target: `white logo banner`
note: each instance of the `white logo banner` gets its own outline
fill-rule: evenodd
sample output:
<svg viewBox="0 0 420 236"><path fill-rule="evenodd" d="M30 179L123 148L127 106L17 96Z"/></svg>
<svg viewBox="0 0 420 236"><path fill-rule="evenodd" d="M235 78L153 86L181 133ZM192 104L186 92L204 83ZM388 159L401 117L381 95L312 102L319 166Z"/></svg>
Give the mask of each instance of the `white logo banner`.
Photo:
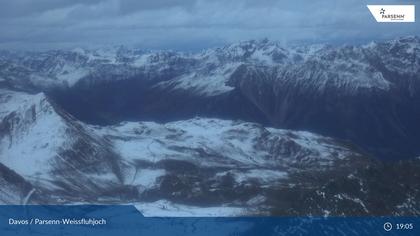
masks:
<svg viewBox="0 0 420 236"><path fill-rule="evenodd" d="M392 22L396 23L401 22L415 22L415 5L367 5L368 8L378 23L379 22Z"/></svg>

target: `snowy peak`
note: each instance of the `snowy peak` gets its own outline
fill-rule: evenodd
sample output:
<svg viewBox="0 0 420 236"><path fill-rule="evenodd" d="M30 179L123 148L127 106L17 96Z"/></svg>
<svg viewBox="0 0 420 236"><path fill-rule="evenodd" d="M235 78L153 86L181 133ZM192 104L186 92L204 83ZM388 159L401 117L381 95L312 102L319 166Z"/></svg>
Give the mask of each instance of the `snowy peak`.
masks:
<svg viewBox="0 0 420 236"><path fill-rule="evenodd" d="M271 42L266 39L262 40L254 40L242 42L237 44L233 44L225 47L214 50L214 53L222 60L227 60L245 62L250 62L267 64L280 63L284 63L289 56L289 52L278 44L274 42Z"/></svg>
<svg viewBox="0 0 420 236"><path fill-rule="evenodd" d="M370 89L389 90L394 81L386 76L389 71L404 76L417 77L420 65L419 58L420 43L418 37L404 37L398 39L359 46L347 46L313 45L285 47L278 43L267 40L252 40L229 45L221 48L210 49L200 53L185 53L169 51L148 51L118 47L91 50L83 49L49 51L40 53L4 53L0 59L0 77L12 84L28 84L43 89L56 86L63 87L72 87L80 81L93 80L100 78L104 80L112 80L127 79L135 77L141 80L178 80L182 77L181 81L169 84L175 88L183 88L195 90L201 86L215 88L215 92L208 91L201 95L212 95L230 91L222 88L218 89L214 86L225 86L229 76L210 76L218 71L222 71L228 66L243 64L254 66L263 66L269 69L280 68L291 83L297 83L301 80L307 81L312 86L318 89L327 86L339 88L352 93L360 89ZM196 76L192 75L198 71L201 72ZM109 78L108 73L115 75Z"/></svg>
<svg viewBox="0 0 420 236"><path fill-rule="evenodd" d="M67 128L63 120L55 111L47 99L44 94L28 95L23 93L13 92L2 90L0 95L2 104L1 114L2 114L1 124L3 128L1 134L1 141L0 150L2 154L1 159L3 163L7 163L8 167L16 171L21 174L29 175L33 175L48 166L48 162L58 151L66 140L64 134ZM28 163L32 160L31 164Z"/></svg>
<svg viewBox="0 0 420 236"><path fill-rule="evenodd" d="M418 74L420 70L420 45L418 37L407 37L380 43L373 43L362 46L342 46L336 47L325 45L316 45L312 46L296 47L291 50L295 59L286 66L282 65L266 66L262 67L254 64L247 65L251 71L241 78L247 79L267 76L271 77L274 83L282 84L282 86L290 86L298 88L304 88L309 91L316 91L320 94L327 92L340 92L346 94L356 94L365 93L369 91L379 91L388 92L393 89L398 90L402 89L404 90L411 89L408 93L413 94L420 85Z"/></svg>
<svg viewBox="0 0 420 236"><path fill-rule="evenodd" d="M0 90L0 100L1 104L0 113L0 162L20 175L34 183L41 182L51 190L58 191L64 187L70 195L72 191L79 191L85 188L93 188L84 193L89 194L96 189L109 185L116 184L120 181L118 170L117 156L106 146L106 141L97 136L90 135L87 129L65 112L51 104L46 96L42 93L33 95L5 90ZM82 187L78 182L80 181L87 181ZM97 182L91 182L94 178L99 178ZM105 176L107 183L103 183Z"/></svg>
<svg viewBox="0 0 420 236"><path fill-rule="evenodd" d="M378 43L373 46L375 50L377 56L380 57L386 68L393 72L394 72L401 76L407 75L418 82L419 80L418 76L420 71L420 37L404 37L397 39L382 43Z"/></svg>
<svg viewBox="0 0 420 236"><path fill-rule="evenodd" d="M43 114L48 114L52 112L52 105L48 101L44 93L40 93L33 95L29 95L25 93L10 91L11 90L0 89L0 102L2 105L0 108L0 119L4 119L6 116L12 114L10 113L18 114L25 120L30 120L35 121L37 116L41 116ZM34 111L29 114L24 114L29 110Z"/></svg>

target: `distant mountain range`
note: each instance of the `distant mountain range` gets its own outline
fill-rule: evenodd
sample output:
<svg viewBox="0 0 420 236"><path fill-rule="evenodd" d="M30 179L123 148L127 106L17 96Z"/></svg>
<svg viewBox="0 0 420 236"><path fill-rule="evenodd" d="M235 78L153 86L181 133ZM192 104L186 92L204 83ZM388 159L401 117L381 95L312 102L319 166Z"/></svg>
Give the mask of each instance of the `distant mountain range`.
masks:
<svg viewBox="0 0 420 236"><path fill-rule="evenodd" d="M4 51L0 53L0 196L0 202L7 204L133 203L143 212L161 212L171 214L178 209L196 215L358 215L418 215L420 211L419 191L420 140L420 37L405 37L388 41L359 46L316 45L285 48L278 43L265 40L243 42L194 54L162 51L154 52L122 48L61 50L41 52L14 52Z"/></svg>

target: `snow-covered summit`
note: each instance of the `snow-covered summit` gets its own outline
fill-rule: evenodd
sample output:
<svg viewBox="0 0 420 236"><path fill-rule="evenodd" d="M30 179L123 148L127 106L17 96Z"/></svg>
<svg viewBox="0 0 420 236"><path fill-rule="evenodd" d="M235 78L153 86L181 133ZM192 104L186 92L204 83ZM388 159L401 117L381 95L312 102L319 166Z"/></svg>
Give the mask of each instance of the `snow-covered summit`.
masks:
<svg viewBox="0 0 420 236"><path fill-rule="evenodd" d="M94 49L57 50L38 53L4 53L0 59L0 65L9 65L7 70L0 71L0 77L10 82L20 84L23 80L36 87L61 86L72 87L80 81L101 78L108 81L107 74L114 73L113 79L144 78L150 79L156 77L156 82L167 81L167 85L179 89L201 90L203 95L215 95L231 90L223 88L229 79L231 73L224 73L229 66L233 71L241 64L253 66L272 68L280 68L284 79L293 83L298 83L302 79L311 86L318 88L324 87L328 85L353 92L359 89L371 89L388 90L394 82L385 75L387 71L415 77L419 69L419 56L420 44L418 36L400 38L383 42L375 42L360 46L307 45L287 47L277 42L266 40L253 40L236 43L219 48L209 49L199 53L186 53L171 51L150 51L117 47Z"/></svg>
<svg viewBox="0 0 420 236"><path fill-rule="evenodd" d="M57 190L63 188L62 183L66 182L68 191L81 188L78 182L98 178L98 182L94 183L95 186L100 186L105 177L110 183L119 181L116 173L111 170L119 167L111 166L113 161L112 152L103 146L105 142L100 137L89 134L82 124L75 120L69 115L54 105L50 101L43 93L31 94L0 89L0 162L13 171L34 183L40 182L52 189ZM85 183L87 188L89 183Z"/></svg>

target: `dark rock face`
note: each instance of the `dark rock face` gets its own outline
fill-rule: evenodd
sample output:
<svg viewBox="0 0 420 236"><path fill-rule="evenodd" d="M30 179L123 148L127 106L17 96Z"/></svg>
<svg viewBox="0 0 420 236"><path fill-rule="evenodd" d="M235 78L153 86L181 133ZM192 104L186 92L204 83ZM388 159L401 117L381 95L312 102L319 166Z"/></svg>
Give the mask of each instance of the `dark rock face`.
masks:
<svg viewBox="0 0 420 236"><path fill-rule="evenodd" d="M313 215L358 216L362 215L379 216L389 215L402 216L417 216L419 213L419 206L420 194L415 188L420 177L417 173L420 162L417 160L409 160L394 162L370 162L360 160L358 161L352 160L352 163L342 163L337 165L332 169L324 170L320 172L314 171L301 171L290 179L299 179L294 186L279 186L268 194L272 206L271 210L273 215Z"/></svg>
<svg viewBox="0 0 420 236"><path fill-rule="evenodd" d="M77 85L73 88L64 91L58 90L49 92L49 95L66 110L76 117L86 122L94 124L114 124L121 121L128 120L152 120L160 122L166 122L191 118L196 116L213 117L228 119L240 119L267 124L268 122L265 116L250 102L240 93L236 91L212 97L200 97L190 93L188 91L154 88L153 84L145 83L141 80L135 79L120 81L112 81L92 86L86 86L82 83Z"/></svg>
<svg viewBox="0 0 420 236"><path fill-rule="evenodd" d="M30 193L33 188L31 185L20 176L2 164L0 162L0 204L24 204L24 200L26 196Z"/></svg>
<svg viewBox="0 0 420 236"><path fill-rule="evenodd" d="M376 44L361 48L353 47L345 47L337 49L327 49L319 51L318 55L298 65L292 65L286 68L281 66L276 67L245 65L240 67L232 76L229 83L240 91L261 110L276 127L308 130L326 135L348 140L370 151L379 157L395 159L411 157L419 154L420 127L417 123L420 119L420 72L419 43L418 38L407 38L394 41Z"/></svg>
<svg viewBox="0 0 420 236"><path fill-rule="evenodd" d="M320 91L297 84L289 84L282 82L282 75L278 73L271 73L264 69L241 67L232 77L232 83L251 101L262 111L275 126L292 129L307 130L317 133L348 140L370 151L380 157L395 159L411 157L417 155L420 151L418 143L420 139L420 127L417 122L420 118L420 97L418 92L414 95L410 96L408 89L396 84L390 91L372 90L362 90L355 93L348 94L340 89L330 88ZM418 85L413 83L413 87Z"/></svg>

